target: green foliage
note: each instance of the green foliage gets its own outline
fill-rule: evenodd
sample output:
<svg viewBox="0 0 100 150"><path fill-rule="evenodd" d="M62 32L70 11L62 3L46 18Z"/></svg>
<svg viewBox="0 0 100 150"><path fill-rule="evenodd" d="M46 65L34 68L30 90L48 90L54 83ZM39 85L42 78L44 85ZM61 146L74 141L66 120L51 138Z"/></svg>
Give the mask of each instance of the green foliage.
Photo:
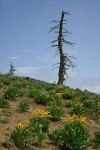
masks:
<svg viewBox="0 0 100 150"><path fill-rule="evenodd" d="M73 104L72 101L66 101L65 104L66 107L70 107L74 105Z"/></svg>
<svg viewBox="0 0 100 150"><path fill-rule="evenodd" d="M13 87L9 87L4 93L4 97L7 99L11 100L15 100L16 97L21 96L19 97L23 96L24 92L20 89Z"/></svg>
<svg viewBox="0 0 100 150"><path fill-rule="evenodd" d="M0 82L2 86L5 85L10 85L11 83L10 79L6 77L5 79L5 77L1 77L0 80Z"/></svg>
<svg viewBox="0 0 100 150"><path fill-rule="evenodd" d="M50 92L48 96L48 104L50 100L51 101L54 101L52 102L59 103L59 101L62 105L61 100L62 97L56 94L54 93L56 92Z"/></svg>
<svg viewBox="0 0 100 150"><path fill-rule="evenodd" d="M43 104L47 104L48 102L48 95L40 92L38 92L36 96L35 94L35 101L38 103Z"/></svg>
<svg viewBox="0 0 100 150"><path fill-rule="evenodd" d="M83 101L84 107L89 108L87 109L91 109L93 101L89 99L87 99Z"/></svg>
<svg viewBox="0 0 100 150"><path fill-rule="evenodd" d="M42 90L44 86L43 83L42 83L38 81L39 82L34 83L34 87L35 89Z"/></svg>
<svg viewBox="0 0 100 150"><path fill-rule="evenodd" d="M11 132L11 139L19 149L31 149L32 145L41 145L44 140L46 139L48 133L49 140L50 139L53 143L54 145L59 146L62 150L66 149L71 150L84 150L88 148L89 135L84 123L84 126L80 127L81 125L78 123L75 124L73 121L73 116L76 116L70 114L76 114L77 116L76 120L81 121L77 118L84 115L89 119L93 119L99 123L100 111L100 95L99 95L85 91L84 92L78 89L75 90L68 87L63 87L59 86L59 87L54 84L51 84L39 81L40 82L33 80L26 80L26 78L20 77L10 76L4 75L0 75L0 87L2 88L0 94L1 92L0 103L0 108L9 108L11 102L13 107L13 102L8 101L10 100L14 100L19 96L23 96L24 93L30 97L37 103L44 105L48 105L44 107L42 106L36 107L32 114L32 118L29 121L29 123L24 123L24 122L16 127L14 131ZM11 112L11 110L9 109L1 109L0 118L0 122L1 124L6 126L6 124L10 123L10 117L8 111ZM100 148L100 134L99 130L96 134L95 132L95 138L91 140L91 144L93 147L91 148ZM28 101L23 101L18 103L18 110L21 112L28 111L30 105L29 105ZM55 124L59 124L59 129L50 130L54 127ZM64 122L67 122L65 126L61 127L60 125L64 124ZM82 118L81 124L83 120L85 122L84 118ZM70 123L68 123L68 119L70 120ZM58 122L53 122L51 121L60 121ZM88 125L91 129L92 126ZM65 106L71 108L65 108ZM68 118L68 116L71 116L71 117ZM65 109L65 113L64 115L64 111ZM70 118L72 117L72 121Z"/></svg>
<svg viewBox="0 0 100 150"><path fill-rule="evenodd" d="M36 90L30 90L29 93L29 97L35 98L35 101L38 103L43 104L47 104L48 102L48 95L44 93L42 93L42 92L35 89Z"/></svg>
<svg viewBox="0 0 100 150"><path fill-rule="evenodd" d="M62 94L62 98L67 99L72 99L74 96L72 92L73 91L67 91Z"/></svg>
<svg viewBox="0 0 100 150"><path fill-rule="evenodd" d="M48 109L52 117L52 120L55 121L60 119L64 114L64 112L62 108L62 104L61 97L57 95L52 95L48 97L49 101L48 102Z"/></svg>
<svg viewBox="0 0 100 150"><path fill-rule="evenodd" d="M31 118L30 121L31 125L34 126L34 124L38 123L38 125L42 125L42 128L41 126L43 133L44 131L47 132L48 130L48 128L50 124L50 120L44 117L33 117L35 118Z"/></svg>
<svg viewBox="0 0 100 150"><path fill-rule="evenodd" d="M12 131L10 137L12 141L13 141L16 146L22 148L27 147L32 143L33 137L33 133L32 133L30 129L29 131L29 127L22 127L24 128L20 127L16 127L14 131Z"/></svg>
<svg viewBox="0 0 100 150"><path fill-rule="evenodd" d="M90 111L90 113L93 119L98 120L100 116L100 99L98 100L99 99L95 100L92 104Z"/></svg>
<svg viewBox="0 0 100 150"><path fill-rule="evenodd" d="M54 84L48 84L45 86L45 90L49 91L53 91L52 90L54 91L56 89L56 85Z"/></svg>
<svg viewBox="0 0 100 150"><path fill-rule="evenodd" d="M55 97L49 96L48 106L51 108L52 107L62 107L62 102L60 98L59 100L59 96ZM55 100L55 98L56 98L56 99Z"/></svg>
<svg viewBox="0 0 100 150"><path fill-rule="evenodd" d="M9 108L10 105L8 100L4 100L6 99L4 97L0 97L0 108Z"/></svg>
<svg viewBox="0 0 100 150"><path fill-rule="evenodd" d="M35 95L38 95L39 91L36 89L32 89L28 91L28 96L32 98L35 98Z"/></svg>
<svg viewBox="0 0 100 150"><path fill-rule="evenodd" d="M17 88L27 88L32 86L32 83L29 81L22 79L23 80L19 79L17 81L13 83L13 86Z"/></svg>
<svg viewBox="0 0 100 150"><path fill-rule="evenodd" d="M40 90L48 89L47 88L48 86L51 87L51 85L45 82L37 81L34 83L34 88Z"/></svg>
<svg viewBox="0 0 100 150"><path fill-rule="evenodd" d="M13 83L13 87L18 88L22 88L22 83L19 81L17 81Z"/></svg>
<svg viewBox="0 0 100 150"><path fill-rule="evenodd" d="M99 148L100 146L100 131L96 131L95 133L95 137L94 142L95 144L93 145L97 148Z"/></svg>
<svg viewBox="0 0 100 150"><path fill-rule="evenodd" d="M43 131L45 126L47 129L48 127L48 121L43 119L39 118L36 119L36 118L32 119L31 118L29 126L31 130L32 128L33 132L34 142L36 145L41 145L43 140L46 138L46 137ZM47 125L43 124L46 122L47 122Z"/></svg>
<svg viewBox="0 0 100 150"><path fill-rule="evenodd" d="M29 107L29 103L25 101L23 101L19 103L18 106L18 111L23 112L29 111L27 110L31 107Z"/></svg>
<svg viewBox="0 0 100 150"><path fill-rule="evenodd" d="M84 107L80 105L76 105L76 104L72 106L71 114L81 115L85 115L87 111L88 110Z"/></svg>
<svg viewBox="0 0 100 150"><path fill-rule="evenodd" d="M0 83L0 87L1 89L4 85L1 81Z"/></svg>
<svg viewBox="0 0 100 150"><path fill-rule="evenodd" d="M19 122L17 126L14 131L11 132L11 136L10 137L13 142L14 142L17 147L24 148L25 150L25 148L30 146L32 144L37 145L37 146L42 144L42 142L46 137L42 130L42 126L43 126L40 122L44 123L43 122L43 121L40 120L39 122L38 118L37 120L35 119L31 119L29 123L30 124L25 124L25 122Z"/></svg>
<svg viewBox="0 0 100 150"><path fill-rule="evenodd" d="M49 139L53 142L53 144L57 146L57 144L58 146L60 142L61 130L59 129L55 129L51 131L50 131L48 135Z"/></svg>
<svg viewBox="0 0 100 150"><path fill-rule="evenodd" d="M64 92L66 88L64 87L56 87L55 92L56 93L63 93Z"/></svg>
<svg viewBox="0 0 100 150"><path fill-rule="evenodd" d="M49 107L49 111L52 117L53 122L54 121L58 121L57 120L61 119L61 118L64 114L64 112L62 108L63 107L53 106L51 107Z"/></svg>
<svg viewBox="0 0 100 150"><path fill-rule="evenodd" d="M89 98L91 94L92 93L87 92L89 91L84 91L84 92L79 89L76 89L75 92L75 97L80 97L81 101L83 101L89 99Z"/></svg>
<svg viewBox="0 0 100 150"><path fill-rule="evenodd" d="M61 147L61 149L76 150L82 150L87 148L89 143L88 144L89 140L89 134L87 129L78 121L70 123L66 123L63 129L58 129L53 131L49 133L49 137L51 141L52 140L54 144L55 144Z"/></svg>

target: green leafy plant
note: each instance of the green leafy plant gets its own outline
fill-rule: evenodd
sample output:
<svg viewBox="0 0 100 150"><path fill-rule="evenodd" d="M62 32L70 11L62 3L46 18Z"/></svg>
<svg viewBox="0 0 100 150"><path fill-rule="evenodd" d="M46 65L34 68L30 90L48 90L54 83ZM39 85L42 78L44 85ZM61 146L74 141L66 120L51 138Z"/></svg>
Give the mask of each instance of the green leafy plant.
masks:
<svg viewBox="0 0 100 150"><path fill-rule="evenodd" d="M11 88L7 89L4 93L4 97L11 100L15 100L16 95L16 91L15 88Z"/></svg>
<svg viewBox="0 0 100 150"><path fill-rule="evenodd" d="M28 96L32 98L35 98L35 95L38 95L39 91L36 89L30 89L28 92Z"/></svg>
<svg viewBox="0 0 100 150"><path fill-rule="evenodd" d="M87 99L83 101L84 107L89 108L87 109L91 109L93 101L94 100Z"/></svg>
<svg viewBox="0 0 100 150"><path fill-rule="evenodd" d="M62 100L61 102L60 97L55 97L57 98L56 100L53 96L52 98L54 98L52 100L48 102L48 109L52 117L52 120L55 121L60 119L64 114L64 112L62 108Z"/></svg>
<svg viewBox="0 0 100 150"><path fill-rule="evenodd" d="M16 97L21 96L19 97L23 96L24 92L20 89L12 87L9 87L4 93L4 97L7 99L11 100L15 100Z"/></svg>
<svg viewBox="0 0 100 150"><path fill-rule="evenodd" d="M38 81L39 82L34 83L34 88L37 89L42 90L43 88L43 84L42 83Z"/></svg>
<svg viewBox="0 0 100 150"><path fill-rule="evenodd" d="M62 105L62 101L61 103L62 97L59 95L55 94L55 92L50 92L48 96L48 105L50 101L50 104L52 102L56 103L58 106L59 104Z"/></svg>
<svg viewBox="0 0 100 150"><path fill-rule="evenodd" d="M0 80L0 87L1 89L4 85Z"/></svg>
<svg viewBox="0 0 100 150"><path fill-rule="evenodd" d="M21 148L28 147L29 147L32 142L33 138L33 136L32 138L33 134L29 129L28 127L22 127L24 128L17 126L14 131L12 131L10 136L11 140L12 141L13 141L16 146Z"/></svg>
<svg viewBox="0 0 100 150"><path fill-rule="evenodd" d="M64 115L64 111L63 111L62 107L54 106L50 107L49 106L49 111L52 117L53 122L54 121L58 120Z"/></svg>
<svg viewBox="0 0 100 150"><path fill-rule="evenodd" d="M49 91L49 92L53 90L53 91L56 89L56 85L54 84L48 84L45 86L45 90Z"/></svg>
<svg viewBox="0 0 100 150"><path fill-rule="evenodd" d="M61 147L61 149L76 150L84 150L82 149L86 150L86 149L89 145L89 135L88 130L78 121L77 121L70 123L66 123L62 129L58 129L53 131L49 133L49 137L51 141L52 139L53 143L54 143Z"/></svg>
<svg viewBox="0 0 100 150"><path fill-rule="evenodd" d="M0 108L9 108L10 105L8 100L4 100L6 99L4 97L0 97Z"/></svg>
<svg viewBox="0 0 100 150"><path fill-rule="evenodd" d="M25 101L23 101L19 103L18 106L18 111L23 112L24 112L28 111L29 107L29 103Z"/></svg>
<svg viewBox="0 0 100 150"><path fill-rule="evenodd" d="M22 83L19 81L17 81L13 83L13 87L18 88L22 88Z"/></svg>
<svg viewBox="0 0 100 150"><path fill-rule="evenodd" d="M93 134L95 134L94 144L93 147L97 149L100 147L100 131L97 131Z"/></svg>
<svg viewBox="0 0 100 150"><path fill-rule="evenodd" d="M30 122L32 123L30 124L38 122L40 124L42 124L42 131L45 132L43 131L47 132L48 130L48 128L50 124L50 120L48 118L42 117L33 117L35 118L31 118Z"/></svg>
<svg viewBox="0 0 100 150"><path fill-rule="evenodd" d="M62 94L62 98L67 99L72 99L74 95L73 95L72 91L67 91Z"/></svg>
<svg viewBox="0 0 100 150"><path fill-rule="evenodd" d="M100 145L100 131L96 131L98 132L95 132L95 137L96 143L97 141Z"/></svg>
<svg viewBox="0 0 100 150"><path fill-rule="evenodd" d="M42 121L37 120L33 119L35 120L32 119L30 122L29 126L30 130L32 130L34 140L34 144L38 146L42 144L42 142L46 137L43 131L43 124L39 123Z"/></svg>
<svg viewBox="0 0 100 150"><path fill-rule="evenodd" d="M5 77L1 78L1 81L3 85L10 85L11 83L10 79L8 78L3 78Z"/></svg>
<svg viewBox="0 0 100 150"><path fill-rule="evenodd" d="M29 93L29 97L35 98L35 101L38 103L43 104L47 104L49 99L48 100L48 95L44 93L41 92L41 91L34 89L35 90L30 90Z"/></svg>
<svg viewBox="0 0 100 150"><path fill-rule="evenodd" d="M57 146L58 144L59 146L60 140L61 130L59 129L55 129L51 131L50 131L48 135L49 139L53 142L53 144Z"/></svg>
<svg viewBox="0 0 100 150"><path fill-rule="evenodd" d="M83 108L83 104L79 102L80 103L73 103L71 114L81 115L85 115L87 111L87 110L84 106Z"/></svg>
<svg viewBox="0 0 100 150"><path fill-rule="evenodd" d="M65 90L65 88L63 87L56 87L55 92L58 93L63 93Z"/></svg>
<svg viewBox="0 0 100 150"><path fill-rule="evenodd" d="M46 104L48 103L48 95L40 92L36 95L35 96L35 100L37 103Z"/></svg>
<svg viewBox="0 0 100 150"><path fill-rule="evenodd" d="M91 108L89 111L93 119L98 120L100 116L100 101L98 100L94 100L96 101L93 101Z"/></svg>
<svg viewBox="0 0 100 150"><path fill-rule="evenodd" d="M45 135L42 130L42 123L41 125L38 121L34 120L33 122L33 120L31 121L27 120L23 122L22 121L18 122L17 126L13 132L12 130L10 137L11 141L13 141L16 146L21 148L25 148L23 149L27 148L28 149L31 144L33 144L37 145L37 146L42 144L42 142L45 138Z"/></svg>
<svg viewBox="0 0 100 150"><path fill-rule="evenodd" d="M66 101L65 104L66 107L70 107L73 106L73 102L71 101Z"/></svg>

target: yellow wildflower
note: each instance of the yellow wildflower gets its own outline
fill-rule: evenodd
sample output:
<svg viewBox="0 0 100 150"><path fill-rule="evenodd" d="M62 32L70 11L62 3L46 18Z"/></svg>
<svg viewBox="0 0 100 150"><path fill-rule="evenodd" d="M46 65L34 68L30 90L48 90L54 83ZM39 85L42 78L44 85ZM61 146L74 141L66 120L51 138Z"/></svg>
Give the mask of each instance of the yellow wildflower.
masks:
<svg viewBox="0 0 100 150"><path fill-rule="evenodd" d="M25 123L30 123L30 121L28 120L26 120Z"/></svg>
<svg viewBox="0 0 100 150"><path fill-rule="evenodd" d="M22 122L20 122L16 125L19 127L23 127L24 126Z"/></svg>
<svg viewBox="0 0 100 150"><path fill-rule="evenodd" d="M50 113L48 111L44 110L37 110L33 112L32 115L34 115L36 117L50 117Z"/></svg>
<svg viewBox="0 0 100 150"><path fill-rule="evenodd" d="M86 117L82 116L78 116L74 114L75 115L70 116L72 115L69 115L65 118L63 119L67 122L70 122L79 121L84 125L88 124L87 123Z"/></svg>

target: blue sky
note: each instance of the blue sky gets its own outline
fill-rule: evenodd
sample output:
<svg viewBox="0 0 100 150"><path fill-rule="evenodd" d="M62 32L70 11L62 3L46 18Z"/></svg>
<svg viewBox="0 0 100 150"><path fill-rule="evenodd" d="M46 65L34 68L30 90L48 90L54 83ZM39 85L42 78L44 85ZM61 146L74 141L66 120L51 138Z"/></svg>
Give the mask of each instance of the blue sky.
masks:
<svg viewBox="0 0 100 150"><path fill-rule="evenodd" d="M7 73L9 70L9 66L11 59L16 69L15 75L24 76L30 76L30 77L42 80L49 82L53 82L58 80L58 69L52 70L52 65L59 62L59 57L54 57L56 50L53 48L47 48L51 46L51 41L54 40L55 35L53 33L49 34L49 31L54 24L49 23L53 20L60 20L61 14L62 9L67 12L69 11L71 15L69 16L65 16L65 19L67 19L67 23L65 28L73 33L65 39L76 43L75 47L68 46L64 47L66 53L76 58L75 62L78 66L72 70L69 70L68 73L70 78L66 80L65 85L75 88L79 88L83 90L86 89L100 94L100 71L99 67L100 63L100 19L100 0L0 0L0 73Z"/></svg>

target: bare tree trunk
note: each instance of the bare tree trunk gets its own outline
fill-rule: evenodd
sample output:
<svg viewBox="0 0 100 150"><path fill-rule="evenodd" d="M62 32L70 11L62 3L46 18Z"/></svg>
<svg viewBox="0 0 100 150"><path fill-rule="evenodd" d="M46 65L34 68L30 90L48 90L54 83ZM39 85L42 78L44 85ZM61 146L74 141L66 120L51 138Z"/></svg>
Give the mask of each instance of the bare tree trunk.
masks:
<svg viewBox="0 0 100 150"><path fill-rule="evenodd" d="M64 62L64 57L62 43L62 36L63 38L62 33L63 23L64 17L64 13L62 10L62 13L60 23L59 33L58 40L58 46L60 57L60 63L58 77L59 75L58 83L56 84L60 85L58 84L63 85L64 79L64 69L65 69L64 65L65 67Z"/></svg>
<svg viewBox="0 0 100 150"><path fill-rule="evenodd" d="M65 54L63 50L63 44L65 44L73 46L73 44L76 44L74 43L69 42L71 41L66 41L64 37L66 37L66 35L67 33L69 36L70 32L68 32L64 27L63 28L64 24L66 24L66 20L64 20L64 16L65 14L70 15L68 11L67 13L63 11L62 12L60 21L53 20L52 22L57 23L58 23L56 26L52 27L49 33L54 30L54 33L57 33L58 35L56 40L52 41L52 44L54 44L50 47L57 47L57 54L59 54L60 58L60 63L56 63L59 64L59 71L58 76L59 76L58 80L57 85L63 85L63 83L65 79L65 75L67 75L68 78L67 70L71 67L75 67L75 63L72 61L70 60L75 57L69 56L67 55L69 54Z"/></svg>

